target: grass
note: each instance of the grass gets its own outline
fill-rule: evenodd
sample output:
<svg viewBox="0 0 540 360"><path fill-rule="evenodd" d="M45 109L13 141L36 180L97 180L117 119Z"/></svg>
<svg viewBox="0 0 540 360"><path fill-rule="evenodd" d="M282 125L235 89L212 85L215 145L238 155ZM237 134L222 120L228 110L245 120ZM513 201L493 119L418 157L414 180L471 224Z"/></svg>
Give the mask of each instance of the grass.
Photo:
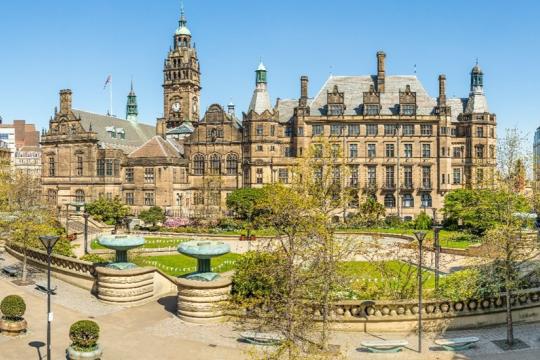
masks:
<svg viewBox="0 0 540 360"><path fill-rule="evenodd" d="M189 239L177 238L171 238L149 237L145 237L145 244L141 247L147 249L164 248L177 247L179 243L186 241ZM97 250L98 249L107 249L102 246L95 239L91 244L91 249Z"/></svg>
<svg viewBox="0 0 540 360"><path fill-rule="evenodd" d="M464 249L468 248L470 245L477 244L477 242L460 238L464 233L457 231L441 230L439 233L439 238L441 247L445 248ZM346 228L337 230L343 233L350 233L350 234L366 232L367 233L382 233L406 235L414 236L415 229L387 228ZM426 236L426 240L432 242L434 238L434 234L433 230L428 230Z"/></svg>
<svg viewBox="0 0 540 360"><path fill-rule="evenodd" d="M137 257L131 261L140 266L155 266L167 274L173 276L178 276L190 273L196 270L197 260L182 254L175 255L151 256ZM212 260L212 270L216 272L226 272L234 269L234 262L242 256L234 253L230 253L213 259Z"/></svg>
<svg viewBox="0 0 540 360"><path fill-rule="evenodd" d="M392 277L406 278L408 276L415 281L417 277L417 270L416 265L402 262L398 260L390 260L376 263L372 262L358 261L353 261L343 262L341 265L341 270L345 276L361 280L383 281L387 280L379 270L381 264L386 270L386 272L390 273ZM424 283L424 288L429 289L434 288L434 273L429 270L422 270L423 279L427 279Z"/></svg>

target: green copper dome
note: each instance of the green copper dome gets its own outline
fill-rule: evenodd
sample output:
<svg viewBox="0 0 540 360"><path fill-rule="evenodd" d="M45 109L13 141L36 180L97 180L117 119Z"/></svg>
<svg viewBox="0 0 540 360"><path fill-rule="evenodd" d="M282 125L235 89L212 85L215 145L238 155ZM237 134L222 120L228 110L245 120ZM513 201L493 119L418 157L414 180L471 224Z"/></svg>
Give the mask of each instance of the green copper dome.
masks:
<svg viewBox="0 0 540 360"><path fill-rule="evenodd" d="M191 33L189 29L185 26L180 26L176 31L176 35L184 35L191 36Z"/></svg>
<svg viewBox="0 0 540 360"><path fill-rule="evenodd" d="M182 35L191 36L191 32L190 31L187 27L187 22L184 11L183 7L183 3L182 5L181 14L179 22L179 26L176 31L176 35Z"/></svg>

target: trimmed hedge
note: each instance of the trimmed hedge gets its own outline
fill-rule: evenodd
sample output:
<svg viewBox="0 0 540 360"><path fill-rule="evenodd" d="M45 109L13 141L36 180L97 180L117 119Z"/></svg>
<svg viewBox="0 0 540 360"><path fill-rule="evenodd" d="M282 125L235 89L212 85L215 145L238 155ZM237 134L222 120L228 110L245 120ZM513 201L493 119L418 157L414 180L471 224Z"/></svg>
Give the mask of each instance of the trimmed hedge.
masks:
<svg viewBox="0 0 540 360"><path fill-rule="evenodd" d="M23 298L18 295L9 295L4 298L0 304L0 311L2 312L4 319L12 321L17 321L21 320L26 310L26 305Z"/></svg>
<svg viewBox="0 0 540 360"><path fill-rule="evenodd" d="M81 320L72 324L69 332L69 336L72 342L72 347L80 351L88 350L92 350L96 347L99 336L100 329L98 324L96 322L89 320Z"/></svg>

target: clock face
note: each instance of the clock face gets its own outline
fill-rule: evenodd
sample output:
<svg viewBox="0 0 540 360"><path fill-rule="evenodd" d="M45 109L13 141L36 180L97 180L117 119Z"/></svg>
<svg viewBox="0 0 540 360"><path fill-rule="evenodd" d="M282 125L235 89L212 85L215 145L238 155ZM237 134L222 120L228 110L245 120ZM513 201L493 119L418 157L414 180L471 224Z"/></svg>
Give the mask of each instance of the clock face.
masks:
<svg viewBox="0 0 540 360"><path fill-rule="evenodd" d="M176 113L180 111L181 109L181 104L178 102L174 102L171 107L172 111Z"/></svg>

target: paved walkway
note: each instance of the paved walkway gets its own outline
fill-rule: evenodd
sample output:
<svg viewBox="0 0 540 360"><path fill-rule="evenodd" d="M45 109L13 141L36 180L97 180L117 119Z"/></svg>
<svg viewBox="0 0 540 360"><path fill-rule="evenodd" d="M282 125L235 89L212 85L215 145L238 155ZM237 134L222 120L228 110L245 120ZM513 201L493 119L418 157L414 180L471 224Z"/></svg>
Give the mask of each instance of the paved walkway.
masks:
<svg viewBox="0 0 540 360"><path fill-rule="evenodd" d="M64 351L69 344L68 330L71 323L81 319L92 319L98 322L102 330L100 342L105 350L104 360L111 359L117 360L130 359L144 360L163 359L201 359L232 360L248 358L247 354L253 347L238 341L238 332L231 323L208 325L194 325L183 322L174 315L176 296L172 294L138 307L128 308L122 306L103 304L91 296L88 292L61 281L55 280L58 287L58 295L53 296L53 308L54 316L52 336L52 359L65 359ZM451 337L475 335L481 338L479 345L474 349L456 353L444 351L433 345L432 339L425 338L423 355L415 352L417 340L415 334L386 333L370 334L354 332L335 332L330 343L340 345L348 359L455 359L514 359L525 360L540 359L540 324L516 325L515 334L528 345L530 349L508 352L503 352L490 341L505 338L505 327L487 329L449 332L447 336ZM18 294L24 297L27 304L27 312L25 316L29 324L29 332L25 335L15 338L0 336L0 360L28 360L44 358L45 348L41 347L40 352L29 344L36 342L46 342L46 295L36 290L32 286L20 287L15 285L7 277L0 277L0 297L10 294ZM404 352L397 354L372 354L364 352L360 347L360 342L365 339L378 339L407 339L410 345ZM16 261L4 253L5 260L0 262L0 267ZM44 273L37 271L31 273L35 280L43 279Z"/></svg>

